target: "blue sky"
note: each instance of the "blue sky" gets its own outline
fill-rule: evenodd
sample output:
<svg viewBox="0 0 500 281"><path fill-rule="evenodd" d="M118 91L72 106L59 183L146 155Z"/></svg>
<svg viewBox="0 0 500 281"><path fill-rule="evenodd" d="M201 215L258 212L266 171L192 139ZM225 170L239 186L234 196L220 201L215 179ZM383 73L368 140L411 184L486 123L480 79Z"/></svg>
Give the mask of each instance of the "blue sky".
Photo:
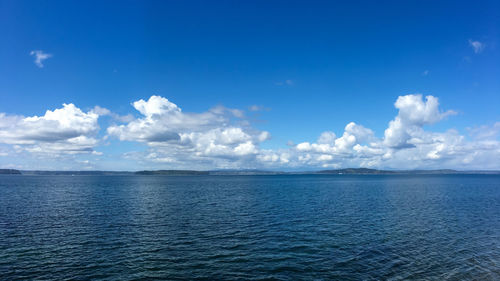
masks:
<svg viewBox="0 0 500 281"><path fill-rule="evenodd" d="M0 167L55 169L108 169L175 168L195 167L201 169L225 168L308 169L353 166L392 168L397 167L500 168L491 157L500 154L497 134L500 118L500 58L499 54L500 4L496 1L459 2L454 1L347 1L334 3L307 1L2 1L0 5L0 110ZM425 104L428 95L439 98L439 107L428 107L437 111L415 123L404 122L405 148L388 146L386 130L402 111L394 106L399 97L420 94L422 99L406 99ZM200 118L196 126L171 124L165 111L145 123L158 122L165 126L140 127L133 136L127 131L111 134L109 128L132 126L146 117L131 104L140 100L149 101L153 94L167 99L192 118ZM45 111L63 108L62 103L72 104L84 114L94 112L99 116L89 130L75 130L81 123L69 124L74 130L70 134L64 124L38 120L41 124L26 125L22 118L45 115ZM333 142L342 137L349 122L371 129L371 140L358 136L348 151L339 151ZM336 133L329 148L301 151L296 145L306 142L313 144L325 130ZM223 135L227 128L239 128L246 136L237 141L221 141L215 131ZM202 114L218 106L228 109L207 127L200 127L207 117ZM245 154L213 152L208 147L220 145L221 150L231 150L248 142L255 147ZM60 149L82 136L93 140L81 151ZM49 126L47 130L24 135L11 127L13 123L17 128ZM163 139L159 142L137 136L163 134L180 135L179 139ZM449 129L462 138L458 144L435 140L449 135ZM381 150L366 157L353 148L357 146ZM448 147L433 158L431 153L443 142ZM478 140L473 132L489 131L486 139ZM41 64L35 64L36 54L32 51L41 51ZM167 103L158 98L156 105L166 109ZM266 139L259 139L258 135L264 131L270 133ZM238 109L244 114L236 116L230 109ZM420 143L429 143L433 139L433 146L421 147ZM469 163L459 162L469 156L473 158ZM109 110L97 112L95 105ZM192 133L204 134L195 140ZM430 133L423 137L421 130Z"/></svg>

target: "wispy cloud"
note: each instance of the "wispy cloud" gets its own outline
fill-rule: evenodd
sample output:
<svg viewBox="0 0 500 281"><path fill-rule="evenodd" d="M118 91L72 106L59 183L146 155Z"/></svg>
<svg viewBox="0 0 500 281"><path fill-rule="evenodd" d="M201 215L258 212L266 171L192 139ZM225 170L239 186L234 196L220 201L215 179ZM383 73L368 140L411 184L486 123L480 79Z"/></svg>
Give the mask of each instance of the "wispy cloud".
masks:
<svg viewBox="0 0 500 281"><path fill-rule="evenodd" d="M287 85L289 86L293 86L295 84L293 80L287 79L288 80L276 82L275 84L279 86Z"/></svg>
<svg viewBox="0 0 500 281"><path fill-rule="evenodd" d="M43 62L45 60L53 56L51 55L53 54L45 53L44 51L40 50L34 50L30 52L30 55L35 57L34 63L40 68L42 68L44 67Z"/></svg>
<svg viewBox="0 0 500 281"><path fill-rule="evenodd" d="M120 115L110 111L109 109L103 107L97 106L95 106L92 110L92 112L97 114L100 116L109 116L115 120L121 122L129 122L133 120L135 118L130 114L124 115Z"/></svg>
<svg viewBox="0 0 500 281"><path fill-rule="evenodd" d="M485 44L479 41L475 40L469 39L469 45L473 48L474 52L475 53L477 54L482 52L485 46Z"/></svg>
<svg viewBox="0 0 500 281"><path fill-rule="evenodd" d="M421 75L423 76L427 76L429 74L429 70L424 70Z"/></svg>
<svg viewBox="0 0 500 281"><path fill-rule="evenodd" d="M259 105L253 105L249 107L248 106L248 110L251 112L266 111L270 111L270 108Z"/></svg>

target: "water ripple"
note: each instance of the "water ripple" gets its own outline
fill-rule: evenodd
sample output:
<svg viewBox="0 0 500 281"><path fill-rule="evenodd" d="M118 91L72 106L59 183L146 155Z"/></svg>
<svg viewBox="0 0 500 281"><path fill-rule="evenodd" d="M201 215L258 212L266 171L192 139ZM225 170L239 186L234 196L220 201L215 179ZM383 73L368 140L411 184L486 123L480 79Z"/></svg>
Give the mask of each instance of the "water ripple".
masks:
<svg viewBox="0 0 500 281"><path fill-rule="evenodd" d="M487 175L419 176L301 176L116 177L112 176L0 176L0 280L44 279L111 280L428 280L500 280L500 177Z"/></svg>

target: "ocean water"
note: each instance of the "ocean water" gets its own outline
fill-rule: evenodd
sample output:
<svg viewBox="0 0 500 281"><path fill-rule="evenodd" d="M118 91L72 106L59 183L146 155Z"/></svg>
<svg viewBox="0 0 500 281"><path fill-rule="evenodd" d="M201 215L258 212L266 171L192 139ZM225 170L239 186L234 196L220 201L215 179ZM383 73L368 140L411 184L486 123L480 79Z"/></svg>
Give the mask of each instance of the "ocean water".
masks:
<svg viewBox="0 0 500 281"><path fill-rule="evenodd" d="M200 176L188 177L160 176L0 176L0 280L22 279L125 280L178 279L233 280L500 280L500 175L431 175L427 176L339 175L288 175L284 176Z"/></svg>

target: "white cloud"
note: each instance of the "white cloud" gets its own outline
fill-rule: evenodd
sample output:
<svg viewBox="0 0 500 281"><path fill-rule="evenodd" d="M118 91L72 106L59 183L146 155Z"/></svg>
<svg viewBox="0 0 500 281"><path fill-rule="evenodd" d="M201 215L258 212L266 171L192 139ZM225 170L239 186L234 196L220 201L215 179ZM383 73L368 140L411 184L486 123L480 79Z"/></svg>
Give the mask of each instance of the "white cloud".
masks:
<svg viewBox="0 0 500 281"><path fill-rule="evenodd" d="M330 144L334 142L336 138L336 137L335 133L330 131L326 131L321 134L317 141L320 144Z"/></svg>
<svg viewBox="0 0 500 281"><path fill-rule="evenodd" d="M34 116L30 117L16 116L10 116L0 112L0 143L15 145L14 148L19 151L26 151L35 153L56 154L64 154L91 153L98 142L94 137L97 133L99 129L97 121L98 115L92 112L84 113L73 104L63 104L63 107L52 111L48 109L43 116Z"/></svg>
<svg viewBox="0 0 500 281"><path fill-rule="evenodd" d="M141 113L144 117L135 119L131 121L126 125L112 126L107 129L109 135L117 136L120 140L124 140L144 142L148 143L163 142L180 139L180 133L203 131L216 128L229 122L225 108L217 107L203 113L183 113L179 107L165 98L158 96L151 96L148 101L140 100L133 103L133 107Z"/></svg>
<svg viewBox="0 0 500 281"><path fill-rule="evenodd" d="M44 51L40 50L34 50L30 52L30 55L35 57L34 63L40 68L42 68L44 67L43 62L45 60L53 56L52 55L52 54L45 53Z"/></svg>
<svg viewBox="0 0 500 281"><path fill-rule="evenodd" d="M109 109L98 106L95 106L92 110L92 111L100 116L109 116L113 119L119 122L123 122L124 123L132 121L135 118L130 114L124 115L120 115L110 111Z"/></svg>
<svg viewBox="0 0 500 281"><path fill-rule="evenodd" d="M334 133L329 131L322 133L318 139L317 143L312 143L306 142L300 143L294 147L294 152L297 154L295 159L299 162L298 166L303 165L313 166L324 165L324 162L342 162L348 159L352 159L358 157L362 157L369 152L374 154L377 149L365 147L368 143L376 140L373 131L351 121L344 129L344 132L341 137L337 138Z"/></svg>
<svg viewBox="0 0 500 281"><path fill-rule="evenodd" d="M485 46L485 44L479 41L475 40L473 40L469 39L469 44L473 49L475 51L473 52L477 54L482 52Z"/></svg>
<svg viewBox="0 0 500 281"><path fill-rule="evenodd" d="M177 106L166 99L162 97L158 96L151 96L148 101L140 100L133 103L134 108L147 117L150 118L155 115L159 115L171 112L174 113L180 113L181 109L177 107Z"/></svg>
<svg viewBox="0 0 500 281"><path fill-rule="evenodd" d="M155 95L146 100L139 100L131 104L141 116L120 116L103 107L97 106L85 113L73 104L64 104L62 108L47 111L44 115L28 117L0 113L0 161L23 165L22 161L11 161L22 155L35 155L36 159L27 165L45 164L68 168L59 161L46 162L50 157L71 158L76 168L86 161L99 168L99 159L103 158L104 163L114 163L108 156L94 150L100 144L98 136L98 116L109 116L119 122L108 127L105 138L112 137L122 140L143 143L147 148L143 151L126 152L115 166L125 167L131 165L129 169L210 169L249 168L282 170L321 169L347 167L360 167L410 169L454 168L459 169L500 169L500 140L500 122L468 129L469 136L462 135L456 130L452 129L442 132L427 131L426 126L436 123L456 112L441 110L437 97L417 94L398 97L394 105L399 112L389 123L382 137L377 137L372 130L354 122L349 122L339 134L329 130L321 133L316 140L296 143L291 141L284 148L264 149L261 144L271 138L271 133L254 128L241 110L217 106L200 113L186 112L168 99Z"/></svg>
<svg viewBox="0 0 500 281"><path fill-rule="evenodd" d="M147 144L149 148L146 152L138 152L128 155L143 165L156 165L160 167L200 169L233 168L285 169L360 167L408 169L419 168L500 168L493 159L500 156L500 144L496 139L500 126L496 123L492 126L470 129L471 134L478 136L475 140L469 141L455 130L449 130L443 133L426 131L424 126L438 122L456 112L450 110L445 111L439 110L439 103L437 97L416 95L399 96L394 105L398 110L397 116L391 121L382 138L377 138L372 130L354 122L348 123L339 137L332 131L324 131L315 142L290 143L289 148L279 149L261 149L260 144L271 137L269 133L252 128L247 121L239 118L245 116L237 114L232 110L220 106L201 113L185 113L177 105L162 97L153 96L147 101L141 100L132 104L143 115L123 125L115 125L108 128L108 134L123 140L135 141Z"/></svg>
<svg viewBox="0 0 500 281"><path fill-rule="evenodd" d="M388 146L394 148L404 148L413 147L414 145L409 142L413 134L419 134L425 124L426 125L435 123L450 115L455 113L454 111L440 112L438 98L431 96L426 96L426 101L423 102L422 95L419 94L415 95L399 96L394 106L399 109L398 115L389 123L389 127L385 131L384 143Z"/></svg>
<svg viewBox="0 0 500 281"><path fill-rule="evenodd" d="M376 138L372 130L352 122L346 125L344 133L337 139L335 133L328 131L321 134L316 143L304 142L297 144L288 150L289 155L287 164L275 165L278 161L278 154L267 151L265 156L259 157L260 161L268 163L272 166L279 167L306 167L323 168L360 167L407 169L455 168L460 169L500 169L499 165L494 159L500 158L500 143L497 139L500 128L500 121L491 126L483 126L469 130L475 139L470 141L455 130L449 130L442 133L425 131L423 126L438 122L455 112L450 110L444 112L439 109L438 99L432 96L427 96L424 101L422 95L412 95L400 96L394 105L399 111L397 116L390 122L383 138Z"/></svg>
<svg viewBox="0 0 500 281"><path fill-rule="evenodd" d="M484 125L473 128L468 128L469 133L472 138L477 139L496 139L500 133L500 122L497 122L490 126L486 125Z"/></svg>
<svg viewBox="0 0 500 281"><path fill-rule="evenodd" d="M249 110L252 111L260 111L262 107L257 105L253 105L249 107Z"/></svg>
<svg viewBox="0 0 500 281"><path fill-rule="evenodd" d="M253 105L249 107L248 106L248 110L251 112L264 111L268 111L271 109L263 106L257 105Z"/></svg>
<svg viewBox="0 0 500 281"><path fill-rule="evenodd" d="M151 96L147 101L141 100L134 102L133 107L141 113L143 117L135 119L123 125L110 126L107 131L110 136L114 136L122 140L134 141L146 143L150 147L149 156L159 159L168 159L170 163L194 161L210 163L219 167L239 164L243 157L247 161L254 159L259 151L258 144L270 138L270 134L265 131L256 130L246 124L248 122L234 122L233 118L240 120L245 117L242 111L219 106L202 113L185 113L178 106L167 99L159 96Z"/></svg>
<svg viewBox="0 0 500 281"><path fill-rule="evenodd" d="M288 80L281 81L274 83L278 86L282 86L286 85L288 86L292 86L296 83L292 80L290 79L286 79Z"/></svg>

